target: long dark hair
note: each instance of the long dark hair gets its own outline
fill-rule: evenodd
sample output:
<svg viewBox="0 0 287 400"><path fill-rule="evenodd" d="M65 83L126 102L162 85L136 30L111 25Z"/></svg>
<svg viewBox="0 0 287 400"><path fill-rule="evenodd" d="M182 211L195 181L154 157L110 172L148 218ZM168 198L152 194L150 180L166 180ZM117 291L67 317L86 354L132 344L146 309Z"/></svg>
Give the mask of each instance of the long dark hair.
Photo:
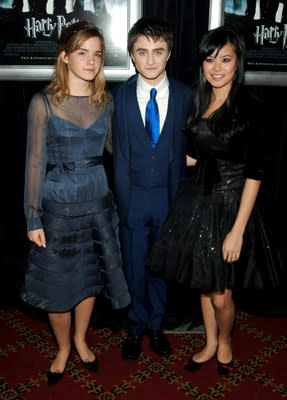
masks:
<svg viewBox="0 0 287 400"><path fill-rule="evenodd" d="M230 43L233 47L236 54L236 70L230 91L224 104L211 115L208 120L213 133L217 136L233 135L234 131L243 128L242 122L238 120L238 107L239 99L238 92L244 81L244 68L246 48L244 40L240 33L235 28L223 26L209 31L202 39L199 46L199 67L197 79L197 91L192 112L188 120L187 129L193 133L197 133L199 120L208 108L211 99L212 87L209 82L205 79L203 71L203 61L216 50L218 53L226 43Z"/></svg>

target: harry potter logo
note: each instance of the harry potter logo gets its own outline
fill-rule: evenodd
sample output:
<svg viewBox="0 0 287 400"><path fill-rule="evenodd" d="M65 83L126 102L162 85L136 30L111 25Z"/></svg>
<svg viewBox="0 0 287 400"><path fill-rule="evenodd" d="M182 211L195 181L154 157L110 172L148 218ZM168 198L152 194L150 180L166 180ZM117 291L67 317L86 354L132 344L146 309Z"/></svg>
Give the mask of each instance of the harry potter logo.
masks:
<svg viewBox="0 0 287 400"><path fill-rule="evenodd" d="M36 39L39 34L46 37L51 37L55 30L57 30L57 35L59 39L61 32L64 27L79 21L79 19L74 18L70 21L67 22L65 16L57 15L55 23L50 17L46 18L36 19L35 17L27 18L26 20L26 24L24 28L26 32L26 36L30 38Z"/></svg>
<svg viewBox="0 0 287 400"><path fill-rule="evenodd" d="M253 34L255 38L255 43L264 46L265 42L268 42L272 44L277 44L281 39L282 41L282 50L285 50L287 46L286 47L287 41L287 24L283 24L283 29L281 29L277 26L273 26L267 27L264 25L257 25L256 28L256 32Z"/></svg>

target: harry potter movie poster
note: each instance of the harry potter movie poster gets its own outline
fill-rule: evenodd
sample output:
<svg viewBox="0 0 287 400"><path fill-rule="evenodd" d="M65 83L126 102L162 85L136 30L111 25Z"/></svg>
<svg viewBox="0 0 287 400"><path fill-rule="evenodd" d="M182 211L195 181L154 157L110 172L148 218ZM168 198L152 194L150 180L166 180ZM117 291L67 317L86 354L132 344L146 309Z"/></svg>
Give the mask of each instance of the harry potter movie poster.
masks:
<svg viewBox="0 0 287 400"><path fill-rule="evenodd" d="M92 22L103 31L106 45L106 56L105 69L128 69L130 61L127 50L127 34L130 26L130 0L0 0L0 70L8 66L14 66L21 67L25 75L25 68L36 66L40 68L47 66L54 66L57 54L57 42L63 28L68 25L81 20L87 20Z"/></svg>
<svg viewBox="0 0 287 400"><path fill-rule="evenodd" d="M251 71L272 71L287 72L287 0L226 0L224 3L224 25L237 25L245 38L247 46L247 69Z"/></svg>

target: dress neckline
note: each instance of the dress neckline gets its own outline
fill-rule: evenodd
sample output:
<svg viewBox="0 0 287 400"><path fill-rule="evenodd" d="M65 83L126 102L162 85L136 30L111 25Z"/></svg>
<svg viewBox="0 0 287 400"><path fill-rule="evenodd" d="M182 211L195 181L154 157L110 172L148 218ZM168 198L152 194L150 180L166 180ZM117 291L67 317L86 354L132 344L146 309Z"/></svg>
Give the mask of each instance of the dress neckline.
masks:
<svg viewBox="0 0 287 400"><path fill-rule="evenodd" d="M79 98L87 98L90 96L86 95L81 96L79 95L70 95L70 97Z"/></svg>

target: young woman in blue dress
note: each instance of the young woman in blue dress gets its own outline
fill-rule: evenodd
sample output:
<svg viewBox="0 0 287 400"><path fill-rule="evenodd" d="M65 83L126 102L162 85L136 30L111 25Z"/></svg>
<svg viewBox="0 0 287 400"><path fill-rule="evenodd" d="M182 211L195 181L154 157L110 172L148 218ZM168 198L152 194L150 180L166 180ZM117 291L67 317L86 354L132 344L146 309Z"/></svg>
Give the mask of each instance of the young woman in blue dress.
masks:
<svg viewBox="0 0 287 400"><path fill-rule="evenodd" d="M105 53L104 39L100 31L92 24L84 20L64 28L59 41L59 52L55 74L47 88L32 98L28 113L28 134L25 191L25 211L27 222L28 237L32 244L28 256L28 265L21 297L25 302L49 312L49 320L59 348L57 354L48 371L48 384L53 385L63 377L71 351L71 312L74 308L74 323L73 344L84 367L95 372L98 368L98 361L86 341L86 335L95 301L95 297L102 294L108 297L113 307L118 308L128 306L130 298L122 270L122 263L118 235L118 217L103 165L103 153L105 148L111 152L111 119L113 107L112 97L105 91L104 65Z"/></svg>

